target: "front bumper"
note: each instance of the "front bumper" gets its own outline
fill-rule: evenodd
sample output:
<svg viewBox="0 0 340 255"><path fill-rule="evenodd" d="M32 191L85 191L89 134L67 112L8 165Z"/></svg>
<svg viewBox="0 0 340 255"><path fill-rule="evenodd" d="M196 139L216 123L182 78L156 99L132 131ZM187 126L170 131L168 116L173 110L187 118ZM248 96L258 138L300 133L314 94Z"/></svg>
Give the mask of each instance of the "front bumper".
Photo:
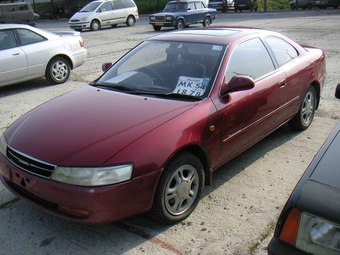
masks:
<svg viewBox="0 0 340 255"><path fill-rule="evenodd" d="M58 217L77 222L95 224L115 221L147 211L151 208L154 193L157 181L162 170L155 171L123 183L113 185L97 187L84 187L66 184L43 178L33 175L19 169L10 162L0 152L0 181L14 194L28 203L41 210ZM77 211L88 212L88 216L82 216L66 212L61 208L69 208Z"/></svg>
<svg viewBox="0 0 340 255"><path fill-rule="evenodd" d="M75 29L75 30L79 29L83 29L90 28L90 22L70 22L68 23L71 29Z"/></svg>
<svg viewBox="0 0 340 255"><path fill-rule="evenodd" d="M170 21L150 21L149 24L150 24L157 27L174 27L176 26L176 22L174 21L168 22Z"/></svg>
<svg viewBox="0 0 340 255"><path fill-rule="evenodd" d="M275 237L273 237L269 244L267 248L268 251L268 255L288 255L286 254L293 255L308 255L308 254L280 240Z"/></svg>

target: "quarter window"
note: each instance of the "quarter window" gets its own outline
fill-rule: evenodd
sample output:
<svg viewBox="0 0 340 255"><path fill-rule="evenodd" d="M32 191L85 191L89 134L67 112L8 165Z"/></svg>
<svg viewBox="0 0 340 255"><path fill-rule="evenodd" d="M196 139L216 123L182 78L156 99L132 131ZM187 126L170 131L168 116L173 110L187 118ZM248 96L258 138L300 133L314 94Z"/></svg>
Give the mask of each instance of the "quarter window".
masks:
<svg viewBox="0 0 340 255"><path fill-rule="evenodd" d="M280 67L289 62L297 58L298 56L298 51L290 44L284 40L280 38L271 36L272 37L266 37L265 40L269 46L273 53Z"/></svg>
<svg viewBox="0 0 340 255"><path fill-rule="evenodd" d="M240 44L234 48L228 64L226 75L225 75L228 82L234 75L245 75L249 76L255 80L268 74L275 70L274 65L270 56L267 50L262 42L259 38L255 38L244 42Z"/></svg>

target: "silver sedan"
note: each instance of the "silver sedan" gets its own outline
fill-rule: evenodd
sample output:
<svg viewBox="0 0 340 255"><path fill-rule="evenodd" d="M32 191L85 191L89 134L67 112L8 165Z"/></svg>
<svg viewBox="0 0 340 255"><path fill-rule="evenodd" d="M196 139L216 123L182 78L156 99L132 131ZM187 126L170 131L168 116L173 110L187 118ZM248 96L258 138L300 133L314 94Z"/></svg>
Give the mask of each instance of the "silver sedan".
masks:
<svg viewBox="0 0 340 255"><path fill-rule="evenodd" d="M85 62L87 55L87 51L84 47L84 43L79 32L70 31L53 33L27 25L19 24L0 24L0 87L25 81L45 77L52 84L60 84L66 82L70 75L71 70L81 65Z"/></svg>

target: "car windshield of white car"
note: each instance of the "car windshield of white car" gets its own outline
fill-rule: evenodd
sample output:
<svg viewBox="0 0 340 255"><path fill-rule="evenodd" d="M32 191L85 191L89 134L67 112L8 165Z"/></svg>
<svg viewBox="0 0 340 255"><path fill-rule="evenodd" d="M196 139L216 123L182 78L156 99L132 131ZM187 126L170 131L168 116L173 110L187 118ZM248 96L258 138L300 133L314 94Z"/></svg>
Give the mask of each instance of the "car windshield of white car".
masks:
<svg viewBox="0 0 340 255"><path fill-rule="evenodd" d="M92 2L94 3L90 3L80 10L80 12L92 12L96 10L97 8L101 3L102 2Z"/></svg>
<svg viewBox="0 0 340 255"><path fill-rule="evenodd" d="M117 90L125 93L129 93L176 98L192 98L201 99L206 98L209 94L213 85L222 57L226 48L225 45L203 43L164 41L151 40L142 43L127 54L117 62L97 80L91 84L105 89Z"/></svg>

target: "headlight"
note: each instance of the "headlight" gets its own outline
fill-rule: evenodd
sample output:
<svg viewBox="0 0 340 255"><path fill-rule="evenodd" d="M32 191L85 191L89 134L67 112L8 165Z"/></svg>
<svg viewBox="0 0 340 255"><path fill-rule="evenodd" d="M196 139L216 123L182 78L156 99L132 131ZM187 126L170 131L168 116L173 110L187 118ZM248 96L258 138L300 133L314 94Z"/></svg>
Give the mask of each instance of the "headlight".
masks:
<svg viewBox="0 0 340 255"><path fill-rule="evenodd" d="M175 17L171 16L166 16L166 20L168 21L172 21Z"/></svg>
<svg viewBox="0 0 340 255"><path fill-rule="evenodd" d="M57 181L70 184L82 186L100 186L113 184L118 183L129 180L131 177L133 168L131 164L124 165L107 167L57 167L52 174L51 179Z"/></svg>
<svg viewBox="0 0 340 255"><path fill-rule="evenodd" d="M87 21L87 17L83 17L85 18L80 19L80 21Z"/></svg>
<svg viewBox="0 0 340 255"><path fill-rule="evenodd" d="M150 16L149 19L150 21L154 21L155 20L155 16Z"/></svg>
<svg viewBox="0 0 340 255"><path fill-rule="evenodd" d="M7 142L6 142L4 134L2 134L2 136L0 138L0 152L5 156L6 156L7 144Z"/></svg>
<svg viewBox="0 0 340 255"><path fill-rule="evenodd" d="M310 215L306 213L302 213L298 234L297 236L296 247L304 251L313 253L314 254L339 254L340 250L340 226L336 224L320 218Z"/></svg>
<svg viewBox="0 0 340 255"><path fill-rule="evenodd" d="M338 255L340 250L340 225L331 222L301 211L296 208L293 208L288 215L285 221L281 231L279 239L309 254L317 254Z"/></svg>

